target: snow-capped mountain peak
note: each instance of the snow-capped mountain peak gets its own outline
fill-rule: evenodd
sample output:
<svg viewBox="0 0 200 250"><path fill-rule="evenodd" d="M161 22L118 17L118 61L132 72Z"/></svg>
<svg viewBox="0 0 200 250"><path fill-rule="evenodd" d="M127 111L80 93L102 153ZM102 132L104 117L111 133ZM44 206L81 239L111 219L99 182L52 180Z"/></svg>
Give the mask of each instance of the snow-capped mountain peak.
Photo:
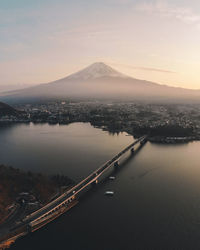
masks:
<svg viewBox="0 0 200 250"><path fill-rule="evenodd" d="M101 77L109 76L110 77L118 77L125 78L126 76L115 70L109 66L102 62L97 62L76 73L69 76L68 79L85 79L83 80L91 79L95 79Z"/></svg>

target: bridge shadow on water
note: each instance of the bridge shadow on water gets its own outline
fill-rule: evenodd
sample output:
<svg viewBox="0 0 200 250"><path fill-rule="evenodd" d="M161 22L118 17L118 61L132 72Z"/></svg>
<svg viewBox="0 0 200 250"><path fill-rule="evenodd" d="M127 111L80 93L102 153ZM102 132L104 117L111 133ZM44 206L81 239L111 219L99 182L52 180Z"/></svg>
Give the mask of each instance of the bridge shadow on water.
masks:
<svg viewBox="0 0 200 250"><path fill-rule="evenodd" d="M99 181L98 184L94 185L90 185L86 190L82 192L78 198L79 201L83 201L88 199L91 197L89 196L95 193L95 192L102 188L102 186L103 186L110 181L109 177L112 176L116 176L120 174L120 172L124 170L128 165L139 153L143 147L145 145L139 145L136 150L132 154L131 151L127 157L123 160L121 161L118 167L115 167L113 163L113 168L112 170L108 170L108 172L104 174L103 175Z"/></svg>

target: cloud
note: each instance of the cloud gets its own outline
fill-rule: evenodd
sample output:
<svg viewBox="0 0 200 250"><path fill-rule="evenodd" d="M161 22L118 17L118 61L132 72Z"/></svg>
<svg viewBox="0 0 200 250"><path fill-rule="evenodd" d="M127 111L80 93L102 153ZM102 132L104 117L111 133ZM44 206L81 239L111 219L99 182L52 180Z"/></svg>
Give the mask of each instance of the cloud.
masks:
<svg viewBox="0 0 200 250"><path fill-rule="evenodd" d="M155 1L157 2L152 2L150 3L144 2L140 4L137 5L136 8L138 11L147 12L147 13L160 15L162 17L170 18L174 18L185 23L190 24L196 24L198 27L200 23L200 15L195 13L191 8L187 7L178 7L174 5L171 5L164 1Z"/></svg>
<svg viewBox="0 0 200 250"><path fill-rule="evenodd" d="M133 68L145 71L149 71L163 73L175 74L176 72L173 71L160 69L156 68L142 67L135 67Z"/></svg>
<svg viewBox="0 0 200 250"><path fill-rule="evenodd" d="M136 70L148 71L160 73L175 74L177 73L175 72L170 70L157 68L146 67L136 66L129 65L125 64L115 63L110 63L113 65L122 66L128 68L130 68Z"/></svg>

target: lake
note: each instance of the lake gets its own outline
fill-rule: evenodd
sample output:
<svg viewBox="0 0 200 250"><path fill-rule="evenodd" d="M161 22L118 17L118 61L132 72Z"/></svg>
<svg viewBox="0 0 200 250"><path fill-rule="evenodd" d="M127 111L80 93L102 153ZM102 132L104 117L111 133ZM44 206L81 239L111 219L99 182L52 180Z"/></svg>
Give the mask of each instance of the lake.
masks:
<svg viewBox="0 0 200 250"><path fill-rule="evenodd" d="M106 177L96 186L80 197L78 205L45 227L19 240L10 248L19 250L28 249L59 249L82 250L98 250L167 249L200 249L200 141L186 144L172 145L153 144L148 142L145 146L134 155L128 154L118 171L113 171L112 175L116 177L114 181ZM113 156L122 149L133 142L133 138L124 133L114 135L85 123L75 123L67 126L51 125L46 124L40 125L29 124L25 125L19 124L0 128L0 162L9 165L23 169L51 174L58 173L67 175L76 181L80 180ZM109 189L115 192L114 197L108 197L103 194Z"/></svg>

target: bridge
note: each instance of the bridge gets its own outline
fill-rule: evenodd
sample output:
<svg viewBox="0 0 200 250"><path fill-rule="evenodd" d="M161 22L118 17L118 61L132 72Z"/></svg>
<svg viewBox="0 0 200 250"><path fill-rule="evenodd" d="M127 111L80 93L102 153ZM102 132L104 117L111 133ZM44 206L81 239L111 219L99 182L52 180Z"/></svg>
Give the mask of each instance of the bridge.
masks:
<svg viewBox="0 0 200 250"><path fill-rule="evenodd" d="M29 228L30 231L34 231L34 228L38 228L37 229L50 221L54 219L70 208L75 200L78 194L91 184L96 184L101 176L102 175L109 169L113 166L117 168L119 165L119 161L125 153L129 151L130 150L133 154L135 150L134 146L135 147L137 144L144 145L147 139L147 136L143 136L138 139L128 146L123 150L97 169L84 179L69 190L64 193L57 198L46 205L40 209L34 212L27 216L23 219L23 224L27 224Z"/></svg>

